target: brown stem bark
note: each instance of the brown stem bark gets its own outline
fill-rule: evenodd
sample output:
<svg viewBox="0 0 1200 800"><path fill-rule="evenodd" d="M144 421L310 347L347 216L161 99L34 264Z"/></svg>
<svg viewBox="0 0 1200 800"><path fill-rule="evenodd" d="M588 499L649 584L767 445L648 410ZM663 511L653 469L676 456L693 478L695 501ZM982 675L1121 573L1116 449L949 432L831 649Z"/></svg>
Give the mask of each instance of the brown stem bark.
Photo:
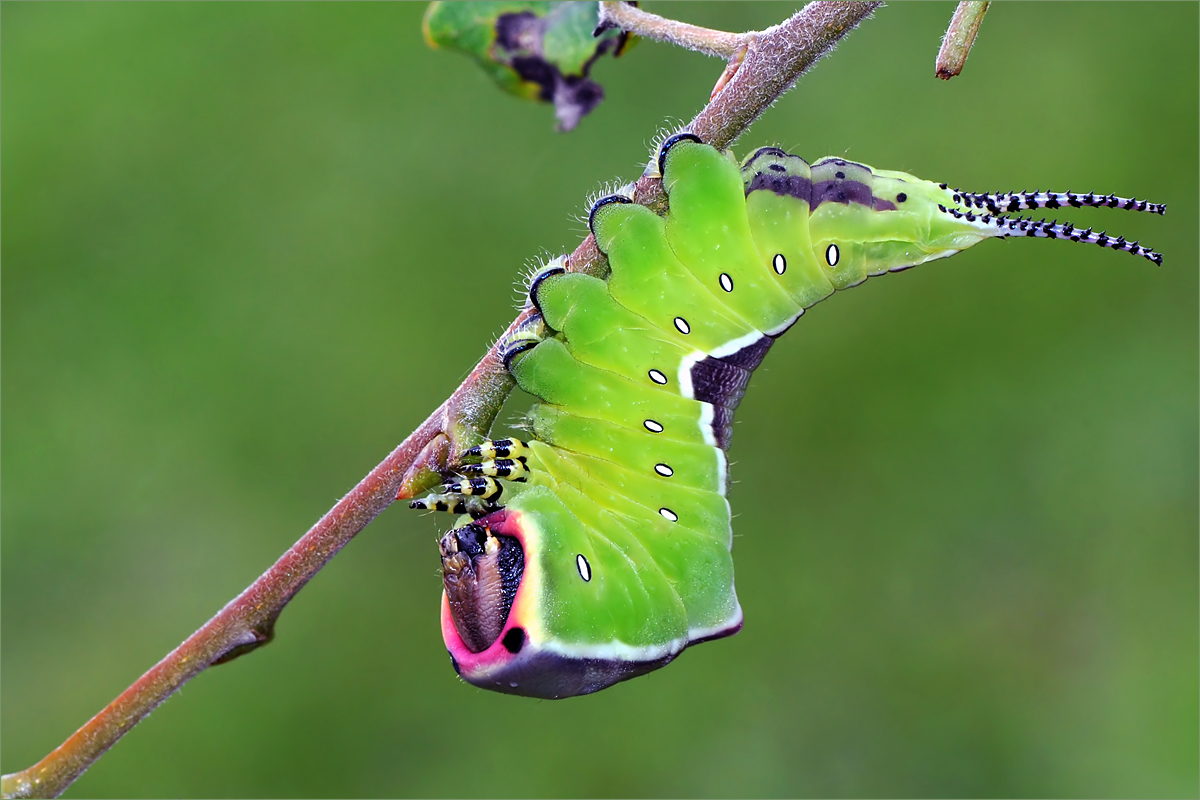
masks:
<svg viewBox="0 0 1200 800"><path fill-rule="evenodd" d="M990 2L973 0L959 3L944 38L935 63L935 73L938 78L947 80L960 74L974 42Z"/></svg>

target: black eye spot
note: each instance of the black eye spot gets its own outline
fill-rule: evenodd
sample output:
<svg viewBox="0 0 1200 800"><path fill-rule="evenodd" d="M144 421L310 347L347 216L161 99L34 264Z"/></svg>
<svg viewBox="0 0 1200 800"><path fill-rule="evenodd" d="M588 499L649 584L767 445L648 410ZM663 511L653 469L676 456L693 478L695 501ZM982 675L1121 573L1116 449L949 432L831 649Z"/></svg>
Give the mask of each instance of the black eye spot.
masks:
<svg viewBox="0 0 1200 800"><path fill-rule="evenodd" d="M525 633L522 628L516 627L509 630L503 638L502 643L506 650L513 654L519 653L523 646L525 641Z"/></svg>
<svg viewBox="0 0 1200 800"><path fill-rule="evenodd" d="M846 177L845 176L844 172L839 171L835 173L836 178L840 179L844 179Z"/></svg>
<svg viewBox="0 0 1200 800"><path fill-rule="evenodd" d="M896 197L897 202L905 202L907 199L907 195L904 193L899 193Z"/></svg>
<svg viewBox="0 0 1200 800"><path fill-rule="evenodd" d="M770 164L768 167L770 170L778 172L784 172L786 171L785 167L779 164Z"/></svg>

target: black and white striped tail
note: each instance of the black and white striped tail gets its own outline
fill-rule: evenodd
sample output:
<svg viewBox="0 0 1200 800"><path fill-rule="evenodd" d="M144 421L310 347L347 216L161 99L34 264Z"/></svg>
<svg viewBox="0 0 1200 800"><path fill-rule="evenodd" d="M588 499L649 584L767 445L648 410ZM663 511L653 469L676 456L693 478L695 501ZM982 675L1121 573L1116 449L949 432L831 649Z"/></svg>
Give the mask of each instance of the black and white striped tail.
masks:
<svg viewBox="0 0 1200 800"><path fill-rule="evenodd" d="M983 209L993 214L1012 213L1020 210L1092 207L1116 208L1160 214L1164 214L1166 206L1132 198L1124 198L1113 195L1080 194L1072 192L1023 192L971 193L955 188L953 200L969 208Z"/></svg>
<svg viewBox="0 0 1200 800"><path fill-rule="evenodd" d="M1085 230L1078 229L1070 223L1059 224L1056 220L1052 222L1038 221L1027 218L988 214L983 216L938 205L939 210L943 212L992 232L997 237L1021 236L1068 240L1093 244L1141 256L1158 265L1162 264L1163 256L1136 241L1128 242L1122 237L1110 237L1104 232L1095 233L1091 227Z"/></svg>

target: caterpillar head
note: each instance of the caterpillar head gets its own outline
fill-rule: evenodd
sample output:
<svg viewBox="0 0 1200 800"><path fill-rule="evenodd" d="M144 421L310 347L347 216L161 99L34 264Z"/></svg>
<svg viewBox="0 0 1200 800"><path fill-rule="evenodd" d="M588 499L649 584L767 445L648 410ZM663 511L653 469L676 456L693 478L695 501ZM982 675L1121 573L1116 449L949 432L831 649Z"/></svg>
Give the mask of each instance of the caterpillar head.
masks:
<svg viewBox="0 0 1200 800"><path fill-rule="evenodd" d="M455 670L466 681L485 690L549 699L588 694L665 665L687 645L686 640L645 654L617 645L579 646L557 639L551 630L565 613L564 582L585 587L599 578L593 571L599 567L578 554L560 552L537 515L504 508L447 534L441 541L445 590L442 601L442 633ZM708 637L726 636L740 628L740 610L735 624ZM598 608L590 609L600 622L608 616ZM556 569L564 564L570 571Z"/></svg>
<svg viewBox="0 0 1200 800"><path fill-rule="evenodd" d="M510 536L495 536L489 528L473 523L449 532L440 541L445 597L454 626L463 645L473 653L483 652L498 639L507 619L524 571L524 554L519 542Z"/></svg>

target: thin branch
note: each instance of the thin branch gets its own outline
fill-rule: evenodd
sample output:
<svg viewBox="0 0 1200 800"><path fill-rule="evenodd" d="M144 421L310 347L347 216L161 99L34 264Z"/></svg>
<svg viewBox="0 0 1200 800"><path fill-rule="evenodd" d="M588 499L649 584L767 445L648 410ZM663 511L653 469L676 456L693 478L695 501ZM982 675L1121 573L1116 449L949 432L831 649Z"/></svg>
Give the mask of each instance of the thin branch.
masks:
<svg viewBox="0 0 1200 800"><path fill-rule="evenodd" d="M514 383L499 361L495 344L455 392L270 568L246 590L39 763L23 771L0 777L2 797L54 797L60 794L121 737L184 684L210 666L232 660L272 640L275 621L292 597L344 546L395 499L414 497L440 482L441 472L467 448L484 439ZM787 21L753 37L740 68L687 128L720 149L728 146L807 69L872 12L880 3L833 3L813 2ZM607 267L590 234L566 260L568 270L598 274ZM646 175L637 182L635 198L651 207L662 204L661 179ZM510 333L533 313L527 309L508 327Z"/></svg>
<svg viewBox="0 0 1200 800"><path fill-rule="evenodd" d="M935 71L938 78L947 80L960 74L973 44L990 3L986 2L960 2L957 7L942 43L935 65Z"/></svg>
<svg viewBox="0 0 1200 800"><path fill-rule="evenodd" d="M227 662L272 640L275 620L292 597L363 528L395 499L405 478L414 475L414 463L440 463L449 451L446 432L457 431L460 439L466 439L470 430L477 440L483 438L511 386L511 379L488 354L449 399L338 503L267 571L202 627L39 763L21 772L3 776L0 786L4 797L55 797L63 791L131 728L197 674L212 665Z"/></svg>
<svg viewBox="0 0 1200 800"><path fill-rule="evenodd" d="M756 34L736 74L688 126L689 130L719 149L727 149L772 104L792 87L801 75L834 49L835 45L883 3L812 2L785 22Z"/></svg>
<svg viewBox="0 0 1200 800"><path fill-rule="evenodd" d="M753 33L737 34L714 30L669 19L647 12L625 2L612 2L601 0L597 31L615 27L638 36L665 42L716 57L729 59L753 37Z"/></svg>

